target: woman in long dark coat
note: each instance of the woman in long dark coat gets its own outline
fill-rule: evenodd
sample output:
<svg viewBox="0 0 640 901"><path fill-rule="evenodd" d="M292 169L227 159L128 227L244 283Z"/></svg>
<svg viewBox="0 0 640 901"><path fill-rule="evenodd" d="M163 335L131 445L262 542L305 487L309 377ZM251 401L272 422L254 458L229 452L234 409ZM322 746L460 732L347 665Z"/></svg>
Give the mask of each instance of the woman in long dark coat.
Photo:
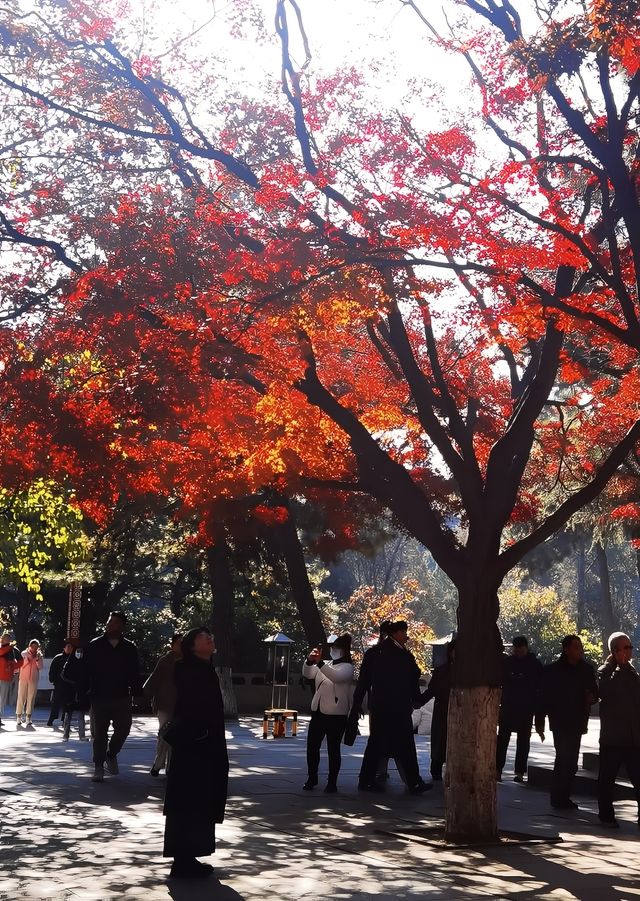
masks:
<svg viewBox="0 0 640 901"><path fill-rule="evenodd" d="M215 824L224 821L229 766L225 736L223 704L218 678L212 663L215 646L213 636L206 627L190 630L182 641L182 660L176 663L174 673L177 696L173 722L179 723L186 737L172 746L171 768L168 773L164 807L165 821L164 856L174 858L170 876L189 877L209 876L213 871L213 866L198 861L196 857L209 855L215 851Z"/></svg>

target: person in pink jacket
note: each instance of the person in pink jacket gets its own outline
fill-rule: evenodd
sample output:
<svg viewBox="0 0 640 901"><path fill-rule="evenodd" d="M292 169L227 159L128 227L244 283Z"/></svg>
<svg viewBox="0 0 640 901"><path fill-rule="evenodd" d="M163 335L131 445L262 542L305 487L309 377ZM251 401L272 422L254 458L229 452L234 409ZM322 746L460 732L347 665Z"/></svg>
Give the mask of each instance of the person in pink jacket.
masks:
<svg viewBox="0 0 640 901"><path fill-rule="evenodd" d="M18 694L16 708L16 718L18 727L26 721L27 726L32 726L32 714L38 686L40 672L43 668L43 656L40 650L39 640L33 639L26 650L22 652L23 664L19 671Z"/></svg>

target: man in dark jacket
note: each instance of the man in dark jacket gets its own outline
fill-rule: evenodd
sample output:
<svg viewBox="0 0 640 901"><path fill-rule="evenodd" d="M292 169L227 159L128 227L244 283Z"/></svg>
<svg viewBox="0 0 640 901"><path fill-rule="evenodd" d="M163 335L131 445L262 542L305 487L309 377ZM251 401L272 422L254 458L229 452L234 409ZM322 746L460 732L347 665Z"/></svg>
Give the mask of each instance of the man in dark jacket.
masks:
<svg viewBox="0 0 640 901"><path fill-rule="evenodd" d="M512 643L512 655L504 655L501 705L499 716L499 727L497 740L496 763L497 777L500 781L505 762L511 734L516 732L515 782L522 782L527 769L527 763L534 715L538 714L536 721L536 730L540 735L544 735L544 717L540 715L542 696L542 686L543 668L535 654L529 651L528 642L526 636L514 636Z"/></svg>
<svg viewBox="0 0 640 901"><path fill-rule="evenodd" d="M448 712L453 662L455 658L455 639L447 644L447 662L435 667L426 691L420 696L420 706L425 706L433 697L434 701L431 724L430 747L430 772L434 781L442 781L442 770L446 760L446 755L448 720Z"/></svg>
<svg viewBox="0 0 640 901"><path fill-rule="evenodd" d="M639 826L640 822L640 676L631 663L633 648L626 633L616 632L609 637L608 644L611 653L604 665L598 671L601 722L598 791L599 818L603 825L617 828L613 804L613 788L620 767L623 763L634 789L639 808Z"/></svg>
<svg viewBox="0 0 640 901"><path fill-rule="evenodd" d="M579 806L570 799L573 780L577 769L581 738L587 731L590 708L599 698L594 668L584 660L584 652L580 638L575 635L566 635L562 641L562 654L558 660L544 668L543 679L543 710L548 715L556 752L550 798L552 807L559 809L575 809Z"/></svg>
<svg viewBox="0 0 640 901"><path fill-rule="evenodd" d="M419 686L420 670L412 654L405 648L408 626L404 620L389 624L387 637L380 643L375 654L370 656L371 663L365 683L360 684L361 693L369 691L370 719L370 735L363 760L358 787L362 790L375 790L376 769L380 758L393 757L411 793L421 793L431 786L424 783L419 774L411 714L414 707L419 704L420 696Z"/></svg>
<svg viewBox="0 0 640 901"><path fill-rule="evenodd" d="M119 771L117 757L130 731L132 720L132 697L142 695L142 686L137 647L122 636L126 620L123 613L112 612L106 624L104 635L91 641L85 654L83 677L86 683L85 687L90 697L93 734L93 758L95 770L91 781L103 783L105 763L109 773L116 775ZM108 732L110 724L113 724L113 731L109 740Z"/></svg>
<svg viewBox="0 0 640 901"><path fill-rule="evenodd" d="M64 692L65 686L61 676L66 663L74 651L73 644L67 639L64 644L63 648L63 652L55 656L51 663L49 671L49 680L54 686L52 691L51 704L47 725L51 727L54 725L54 721L59 718L61 709L65 702Z"/></svg>

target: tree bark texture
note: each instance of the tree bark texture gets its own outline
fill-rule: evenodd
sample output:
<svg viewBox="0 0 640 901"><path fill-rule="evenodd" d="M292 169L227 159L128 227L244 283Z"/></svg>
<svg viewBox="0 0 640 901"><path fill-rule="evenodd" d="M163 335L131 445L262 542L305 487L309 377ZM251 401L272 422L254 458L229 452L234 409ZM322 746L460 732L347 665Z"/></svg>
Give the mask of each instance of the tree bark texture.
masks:
<svg viewBox="0 0 640 901"><path fill-rule="evenodd" d="M473 688L452 688L449 703L447 755L444 785L446 804L445 837L449 841L459 843L479 841L489 841L498 837L497 824L496 780L495 763L498 713L501 693L501 688L481 686Z"/></svg>
<svg viewBox="0 0 640 901"><path fill-rule="evenodd" d="M615 613L613 607L609 567L605 548L600 540L594 543L594 549L596 557L596 563L599 580L599 597L600 619L602 627L603 656L608 654L607 642L609 635L618 629Z"/></svg>

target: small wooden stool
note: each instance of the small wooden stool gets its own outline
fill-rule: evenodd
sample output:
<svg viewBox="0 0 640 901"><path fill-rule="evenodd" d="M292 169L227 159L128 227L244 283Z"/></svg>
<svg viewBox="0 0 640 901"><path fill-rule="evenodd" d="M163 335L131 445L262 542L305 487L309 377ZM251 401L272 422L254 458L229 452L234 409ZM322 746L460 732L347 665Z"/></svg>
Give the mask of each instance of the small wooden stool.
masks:
<svg viewBox="0 0 640 901"><path fill-rule="evenodd" d="M297 719L298 711L290 709L271 708L264 711L263 724L263 739L267 739L269 728L269 721L273 721L272 733L274 738L281 738L286 737L286 722L289 717L291 720L291 737L296 737L297 733Z"/></svg>

